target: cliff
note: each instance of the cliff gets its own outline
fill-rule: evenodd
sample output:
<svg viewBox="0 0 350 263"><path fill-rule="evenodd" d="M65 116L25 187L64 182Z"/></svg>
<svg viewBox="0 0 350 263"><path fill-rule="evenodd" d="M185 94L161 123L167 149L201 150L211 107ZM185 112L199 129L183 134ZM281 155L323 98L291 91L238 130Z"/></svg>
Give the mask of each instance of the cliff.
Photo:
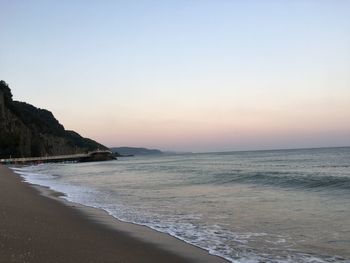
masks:
<svg viewBox="0 0 350 263"><path fill-rule="evenodd" d="M71 154L92 151L98 149L108 149L108 148L88 138L84 138L75 132L66 130L53 115L50 111L44 109L40 109L26 103L13 100L11 91L6 82L0 80L0 158L17 157L29 157Z"/></svg>

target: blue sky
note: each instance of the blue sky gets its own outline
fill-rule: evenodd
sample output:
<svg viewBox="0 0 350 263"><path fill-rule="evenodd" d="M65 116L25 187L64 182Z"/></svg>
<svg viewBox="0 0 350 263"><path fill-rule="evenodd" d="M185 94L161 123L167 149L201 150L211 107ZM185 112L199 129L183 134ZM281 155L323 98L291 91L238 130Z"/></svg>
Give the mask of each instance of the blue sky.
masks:
<svg viewBox="0 0 350 263"><path fill-rule="evenodd" d="M64 126L110 146L133 145L179 150L204 151L332 146L350 145L350 22L350 1L137 1L2 1L0 24L1 35L0 64L1 77L12 87L15 98L51 110Z"/></svg>

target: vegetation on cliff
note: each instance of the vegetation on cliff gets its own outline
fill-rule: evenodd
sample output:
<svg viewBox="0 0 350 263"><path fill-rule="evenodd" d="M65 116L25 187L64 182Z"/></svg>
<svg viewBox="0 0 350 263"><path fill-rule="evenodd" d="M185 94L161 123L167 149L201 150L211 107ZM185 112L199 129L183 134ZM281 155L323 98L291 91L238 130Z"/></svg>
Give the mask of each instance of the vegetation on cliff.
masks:
<svg viewBox="0 0 350 263"><path fill-rule="evenodd" d="M5 81L0 81L0 158L38 156L55 155L81 153L98 149L106 149L108 148L88 138L84 138L74 131L65 130L64 126L56 119L50 111L34 107L34 106L24 102L14 101L12 98L12 93L9 87Z"/></svg>

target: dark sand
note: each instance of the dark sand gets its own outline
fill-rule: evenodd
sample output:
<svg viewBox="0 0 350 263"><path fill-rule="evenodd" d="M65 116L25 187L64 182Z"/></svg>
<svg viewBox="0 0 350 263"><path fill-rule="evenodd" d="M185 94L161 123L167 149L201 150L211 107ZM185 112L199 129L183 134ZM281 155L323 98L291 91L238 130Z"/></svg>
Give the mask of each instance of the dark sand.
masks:
<svg viewBox="0 0 350 263"><path fill-rule="evenodd" d="M21 178L6 167L0 165L0 263L14 262L51 263L59 262L66 263L72 262L76 263L101 262L185 262L226 262L216 256L211 256L205 251L194 247L171 237L154 231L144 227L121 222L106 215L99 210L79 207L74 208L74 204L60 201L56 199L45 196L35 188L24 182Z"/></svg>

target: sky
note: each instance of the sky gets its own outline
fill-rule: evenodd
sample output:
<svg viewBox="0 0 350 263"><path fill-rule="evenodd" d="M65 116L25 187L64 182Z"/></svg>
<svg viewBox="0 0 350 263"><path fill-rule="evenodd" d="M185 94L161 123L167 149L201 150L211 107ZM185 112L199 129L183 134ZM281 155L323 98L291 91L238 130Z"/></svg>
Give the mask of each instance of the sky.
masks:
<svg viewBox="0 0 350 263"><path fill-rule="evenodd" d="M350 0L344 0L239 0L109 1L69 0L55 1L0 0L0 78L8 83L16 99L50 110L66 129L78 131L82 136L92 138L108 146L141 146L166 150L202 152L211 151L350 146Z"/></svg>

